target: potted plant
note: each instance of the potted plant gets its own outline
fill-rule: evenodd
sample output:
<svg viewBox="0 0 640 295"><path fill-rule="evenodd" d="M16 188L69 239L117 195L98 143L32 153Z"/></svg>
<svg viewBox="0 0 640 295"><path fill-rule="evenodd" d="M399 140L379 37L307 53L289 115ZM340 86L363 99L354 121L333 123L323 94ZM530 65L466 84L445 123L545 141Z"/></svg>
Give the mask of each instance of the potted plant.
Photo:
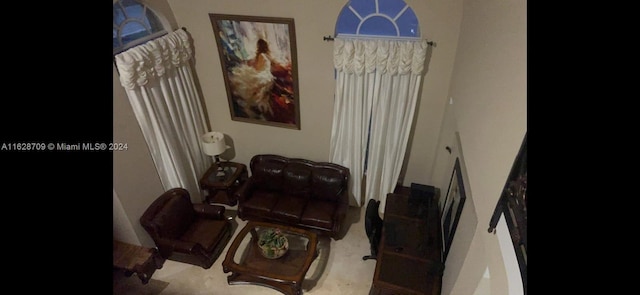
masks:
<svg viewBox="0 0 640 295"><path fill-rule="evenodd" d="M265 257L271 259L276 259L281 257L287 252L288 248L288 241L285 235L281 231L280 229L275 229L269 228L262 232L259 237L258 241L258 245L261 250L261 254Z"/></svg>

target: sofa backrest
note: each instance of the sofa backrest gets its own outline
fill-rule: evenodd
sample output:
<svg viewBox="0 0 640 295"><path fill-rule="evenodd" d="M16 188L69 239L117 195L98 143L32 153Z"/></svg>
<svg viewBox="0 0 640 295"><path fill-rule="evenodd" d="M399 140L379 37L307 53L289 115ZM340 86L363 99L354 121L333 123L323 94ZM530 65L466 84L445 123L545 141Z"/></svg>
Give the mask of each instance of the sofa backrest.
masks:
<svg viewBox="0 0 640 295"><path fill-rule="evenodd" d="M277 155L256 155L251 159L250 167L254 184L256 188L264 190L276 191L281 192L289 196L318 199L338 202L342 193L347 190L348 186L349 170L342 166L333 163L323 162L316 162L304 159L290 158Z"/></svg>
<svg viewBox="0 0 640 295"><path fill-rule="evenodd" d="M315 168L312 177L312 197L315 199L338 202L342 193L344 193L348 188L348 171L346 174L340 169L331 165L327 165L328 163Z"/></svg>
<svg viewBox="0 0 640 295"><path fill-rule="evenodd" d="M189 194L185 189L179 188L174 188L164 193L153 202L147 209L140 220L143 226L152 236L152 238L160 238L177 239L183 234L196 219L196 215L191 202Z"/></svg>
<svg viewBox="0 0 640 295"><path fill-rule="evenodd" d="M283 181L282 173L287 162L287 159L282 157L271 157L258 155L253 157L250 164L252 175L252 180L256 188L263 190L276 191L282 191Z"/></svg>
<svg viewBox="0 0 640 295"><path fill-rule="evenodd" d="M287 164L283 170L283 185L282 189L285 194L291 196L296 197L309 198L311 195L313 168L312 166L294 161Z"/></svg>

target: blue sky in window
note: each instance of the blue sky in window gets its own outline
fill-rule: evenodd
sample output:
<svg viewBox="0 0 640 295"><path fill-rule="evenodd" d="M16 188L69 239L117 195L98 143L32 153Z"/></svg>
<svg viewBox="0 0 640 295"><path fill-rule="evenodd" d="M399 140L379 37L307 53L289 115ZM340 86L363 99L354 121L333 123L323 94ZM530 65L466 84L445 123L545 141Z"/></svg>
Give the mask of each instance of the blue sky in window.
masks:
<svg viewBox="0 0 640 295"><path fill-rule="evenodd" d="M402 0L351 0L344 6L339 15L336 25L336 34L356 34L367 35L390 36L415 37L419 37L419 23L415 14L411 8Z"/></svg>

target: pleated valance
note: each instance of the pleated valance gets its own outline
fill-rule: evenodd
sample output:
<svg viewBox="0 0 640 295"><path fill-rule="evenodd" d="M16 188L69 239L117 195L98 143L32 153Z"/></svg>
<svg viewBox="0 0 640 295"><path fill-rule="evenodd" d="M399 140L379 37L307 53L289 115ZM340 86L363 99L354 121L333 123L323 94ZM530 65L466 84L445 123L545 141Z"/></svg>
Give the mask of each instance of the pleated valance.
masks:
<svg viewBox="0 0 640 295"><path fill-rule="evenodd" d="M426 54L428 46L427 40L406 40L366 39L344 38L336 37L334 47L334 66L336 70L359 75L379 71L393 75L399 74L403 75L409 73L420 75L424 69Z"/></svg>
<svg viewBox="0 0 640 295"><path fill-rule="evenodd" d="M146 85L150 79L154 79L154 77L163 76L167 71L185 64L192 58L192 46L187 33L184 30L180 29L163 36L149 41L143 44L129 49L115 56L116 62L120 76L120 81L122 86L128 89L132 89L138 86Z"/></svg>

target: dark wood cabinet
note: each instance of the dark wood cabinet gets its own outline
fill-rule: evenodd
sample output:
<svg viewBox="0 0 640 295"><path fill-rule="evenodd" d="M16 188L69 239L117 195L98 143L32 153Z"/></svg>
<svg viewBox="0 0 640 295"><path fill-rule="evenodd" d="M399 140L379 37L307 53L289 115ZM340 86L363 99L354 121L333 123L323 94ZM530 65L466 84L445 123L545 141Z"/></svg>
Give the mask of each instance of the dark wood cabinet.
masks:
<svg viewBox="0 0 640 295"><path fill-rule="evenodd" d="M428 199L413 198L408 194L401 194L393 193L387 195L380 246L377 256L376 268L371 289L369 295L421 295L425 294L434 295L440 294L441 288L443 265L441 258L441 242L439 225L440 223L438 210L432 194L427 196Z"/></svg>

